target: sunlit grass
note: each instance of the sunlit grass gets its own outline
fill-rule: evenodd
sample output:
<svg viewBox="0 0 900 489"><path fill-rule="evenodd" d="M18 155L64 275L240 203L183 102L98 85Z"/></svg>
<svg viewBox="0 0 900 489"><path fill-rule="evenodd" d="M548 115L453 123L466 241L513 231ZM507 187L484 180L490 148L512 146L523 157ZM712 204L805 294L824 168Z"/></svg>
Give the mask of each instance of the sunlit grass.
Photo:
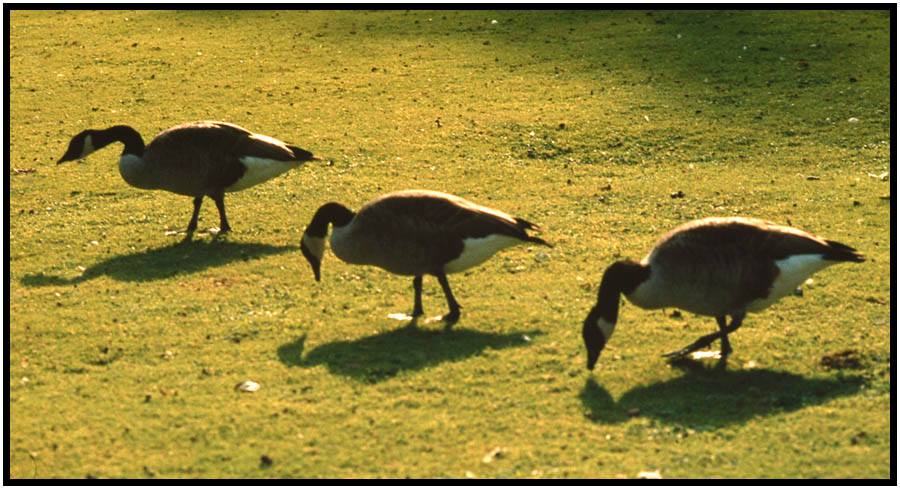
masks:
<svg viewBox="0 0 900 489"><path fill-rule="evenodd" d="M601 12L425 11L347 12L11 12L9 24L9 355L10 471L13 478L345 477L634 478L641 471L659 471L663 478L885 478L890 476L890 204L890 125L888 12ZM671 367L660 356L716 329L712 318L622 306L619 330L592 374L587 372L580 330L606 265L622 257L641 258L662 233L686 220L715 215L746 215L792 225L859 248L869 261L832 267L817 274L803 292L753 316L731 337L735 351L725 371ZM382 192L421 187L450 192L541 224L554 249L521 246L504 251L473 271L448 277L463 308L461 321L448 333L439 324L406 325L387 316L412 311L412 279L340 262L327 251L319 284L298 250L303 230L319 204L334 200L355 209ZM165 127L195 119L222 119L296 144L328 158L226 198L234 233L223 239L203 235L184 245L165 231L182 228L191 215L190 198L128 187L117 173L118 146L57 167L70 137L83 129L129 123L148 140ZM434 278L427 277L423 301L427 315L445 313L446 303ZM850 349L860 360L836 369L823 366L822 358ZM210 201L201 210L200 228L219 223ZM246 379L262 385L252 395L234 389Z"/></svg>

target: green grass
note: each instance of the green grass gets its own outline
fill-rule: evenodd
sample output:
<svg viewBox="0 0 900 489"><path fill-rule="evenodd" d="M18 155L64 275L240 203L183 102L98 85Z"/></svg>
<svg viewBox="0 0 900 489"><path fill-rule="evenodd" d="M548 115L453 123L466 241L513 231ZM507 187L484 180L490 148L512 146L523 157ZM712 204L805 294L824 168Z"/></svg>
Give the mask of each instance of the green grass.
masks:
<svg viewBox="0 0 900 489"><path fill-rule="evenodd" d="M871 177L890 170L890 17L887 11L717 12L465 12L66 12L12 11L9 28L9 468L12 478L157 477L466 478L634 478L642 470L659 470L663 478L889 478L891 473L890 211L891 182ZM714 215L745 215L790 224L857 247L869 261L823 270L796 296L752 316L732 337L735 352L726 370L672 367L659 356L715 329L713 319L623 306L618 330L593 373L587 373L580 330L606 265L622 257L641 258L661 233L687 220ZM355 208L381 193L408 188L443 190L539 223L555 249L522 246L505 251L475 270L449 277L464 315L449 333L430 323L409 327L386 316L412 308L411 279L340 262L327 251L319 284L298 250L303 230L319 204L334 200ZM56 166L71 136L84 129L129 123L148 139L167 126L196 119L223 119L299 145L329 158L226 198L234 233L221 240L202 235L186 245L164 231L184 228L191 214L190 198L127 187L115 168L119 147L107 148L82 161ZM435 279L425 279L424 311L440 315L447 307ZM820 360L843 350L857 351L859 364L827 369ZM201 211L201 228L219 224L209 200ZM262 384L252 395L233 388L247 379ZM496 447L501 456L483 462Z"/></svg>

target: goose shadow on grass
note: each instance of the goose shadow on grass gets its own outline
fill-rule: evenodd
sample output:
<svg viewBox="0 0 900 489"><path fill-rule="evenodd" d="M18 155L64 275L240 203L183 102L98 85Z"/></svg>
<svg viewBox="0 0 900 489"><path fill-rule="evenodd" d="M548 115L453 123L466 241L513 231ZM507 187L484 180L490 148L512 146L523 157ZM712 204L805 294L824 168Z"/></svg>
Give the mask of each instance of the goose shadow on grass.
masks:
<svg viewBox="0 0 900 489"><path fill-rule="evenodd" d="M653 418L665 425L688 427L698 430L717 429L733 424L745 422L758 416L794 411L858 392L865 382L862 377L845 375L834 378L808 378L796 374L766 369L738 370L711 369L693 366L684 376L635 388L627 392L617 401L590 375L578 396L587 410L584 416L598 423L612 424L626 422L632 415Z"/></svg>
<svg viewBox="0 0 900 489"><path fill-rule="evenodd" d="M435 330L431 329L420 329L413 323L405 327L350 341L337 341L320 345L303 355L306 334L297 340L280 346L277 351L280 361L289 366L309 367L324 364L331 373L350 377L365 383L376 383L390 378L405 370L419 370L445 362L456 361L478 354L487 349L500 349L522 347L531 345L522 335L534 337L540 335L540 331L522 331L503 334L482 332L461 328Z"/></svg>
<svg viewBox="0 0 900 489"><path fill-rule="evenodd" d="M105 275L120 281L140 282L164 279L180 274L189 274L236 261L260 258L267 255L278 254L298 250L299 246L277 246L259 243L237 243L224 240L217 239L210 241L181 241L162 247L134 253L115 256L101 261L89 267L80 276L69 278L41 273L24 275L20 280L23 285L31 287L78 284Z"/></svg>

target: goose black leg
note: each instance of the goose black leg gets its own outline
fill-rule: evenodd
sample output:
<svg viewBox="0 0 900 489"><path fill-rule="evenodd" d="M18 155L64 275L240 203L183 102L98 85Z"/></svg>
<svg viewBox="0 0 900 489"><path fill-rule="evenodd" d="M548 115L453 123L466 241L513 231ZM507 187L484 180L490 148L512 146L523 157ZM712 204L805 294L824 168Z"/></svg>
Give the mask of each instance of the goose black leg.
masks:
<svg viewBox="0 0 900 489"><path fill-rule="evenodd" d="M720 332L722 334L720 342L721 342L721 351L720 353L723 360L732 352L732 348L728 339L726 331L728 329L726 320L726 316L720 316L716 318ZM732 316L732 323L735 323L735 318Z"/></svg>
<svg viewBox="0 0 900 489"><path fill-rule="evenodd" d="M435 274L442 288L448 303L450 309L449 313L441 318L445 321L448 328L458 321L460 314L460 307L453 295L446 277L445 273L442 271Z"/></svg>
<svg viewBox="0 0 900 489"><path fill-rule="evenodd" d="M662 356L672 358L679 358L687 355L707 346L717 339L721 339L722 343L722 350L721 354L723 359L727 357L732 351L731 345L727 338L728 334L734 331L741 326L744 314L732 315L731 325L725 326L726 322L725 316L721 316L716 318L719 325L720 331L703 336L691 344L684 347L678 350L667 353Z"/></svg>
<svg viewBox="0 0 900 489"><path fill-rule="evenodd" d="M191 235L198 227L198 222L197 224L200 208L202 203L203 195L195 197L193 201L194 208L193 209L193 213L186 232Z"/></svg>
<svg viewBox="0 0 900 489"><path fill-rule="evenodd" d="M414 308L412 314L413 318L420 316L424 314L421 297L422 289L423 275L416 275L413 282L414 290Z"/></svg>
<svg viewBox="0 0 900 489"><path fill-rule="evenodd" d="M231 230L231 228L227 220L224 203L224 191L220 191L211 196L216 204L220 217L220 233L226 233Z"/></svg>

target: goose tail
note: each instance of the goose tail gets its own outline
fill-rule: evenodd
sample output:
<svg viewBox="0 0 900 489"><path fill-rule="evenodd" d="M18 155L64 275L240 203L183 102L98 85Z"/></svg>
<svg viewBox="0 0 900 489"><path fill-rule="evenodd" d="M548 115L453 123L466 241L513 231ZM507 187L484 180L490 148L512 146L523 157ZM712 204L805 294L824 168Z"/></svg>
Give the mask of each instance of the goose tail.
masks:
<svg viewBox="0 0 900 489"><path fill-rule="evenodd" d="M538 232L542 231L541 227L535 224L523 219L515 217L518 227L524 231L527 230L538 231ZM530 236L526 235L525 240L526 241L544 245L552 248L554 246L552 244L538 237L534 236Z"/></svg>
<svg viewBox="0 0 900 489"><path fill-rule="evenodd" d="M297 146L287 145L287 147L294 155L295 161L322 161L325 159L319 156L313 155L310 151L297 147Z"/></svg>
<svg viewBox="0 0 900 489"><path fill-rule="evenodd" d="M865 262L865 256L853 248L844 244L834 241L826 240L826 242L829 246L829 250L824 254L823 258L830 261L849 262Z"/></svg>

